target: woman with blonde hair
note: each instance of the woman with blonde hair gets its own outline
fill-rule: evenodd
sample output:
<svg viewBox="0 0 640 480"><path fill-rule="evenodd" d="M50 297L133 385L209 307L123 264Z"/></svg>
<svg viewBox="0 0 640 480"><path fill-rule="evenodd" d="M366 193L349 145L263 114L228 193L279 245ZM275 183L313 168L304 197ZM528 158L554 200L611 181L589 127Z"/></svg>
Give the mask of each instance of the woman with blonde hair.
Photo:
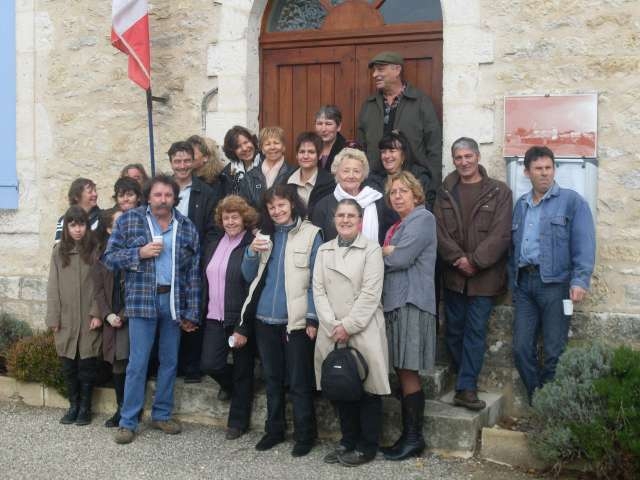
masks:
<svg viewBox="0 0 640 480"><path fill-rule="evenodd" d="M262 153L262 160L258 166L248 171L242 180L239 193L247 199L251 204L257 208L261 206L262 202L262 196L266 190L280 184L286 183L287 179L295 169L287 163L285 157L285 144L284 131L281 127L275 126L263 128L260 132L259 139L259 146Z"/></svg>
<svg viewBox="0 0 640 480"><path fill-rule="evenodd" d="M383 299L389 349L390 365L395 369L400 381L403 424L402 435L393 446L382 449L387 460L401 460L410 456L421 454L426 445L422 433L425 398L418 372L432 369L435 363L436 335L436 313L434 275L437 252L436 224L434 216L425 208L425 194L419 181L409 172L403 170L390 176L385 186L385 198L400 219L388 230L382 250L385 268Z"/></svg>
<svg viewBox="0 0 640 480"><path fill-rule="evenodd" d="M193 170L193 174L198 177L214 189L215 184L219 181L219 176L225 166L220 157L217 143L212 139L208 137L204 137L197 135L193 135L186 140L192 146L194 151Z"/></svg>

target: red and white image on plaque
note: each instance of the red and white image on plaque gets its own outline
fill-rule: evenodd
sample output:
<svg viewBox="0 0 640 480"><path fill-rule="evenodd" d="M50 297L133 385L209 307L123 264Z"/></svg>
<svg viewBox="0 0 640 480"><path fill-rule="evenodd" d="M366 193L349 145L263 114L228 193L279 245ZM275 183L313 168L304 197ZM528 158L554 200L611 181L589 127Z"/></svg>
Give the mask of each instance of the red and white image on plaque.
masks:
<svg viewBox="0 0 640 480"><path fill-rule="evenodd" d="M535 145L543 145L549 147L557 157L595 158L597 150L597 93L544 96L505 96L505 132L503 157L523 157L527 149Z"/></svg>

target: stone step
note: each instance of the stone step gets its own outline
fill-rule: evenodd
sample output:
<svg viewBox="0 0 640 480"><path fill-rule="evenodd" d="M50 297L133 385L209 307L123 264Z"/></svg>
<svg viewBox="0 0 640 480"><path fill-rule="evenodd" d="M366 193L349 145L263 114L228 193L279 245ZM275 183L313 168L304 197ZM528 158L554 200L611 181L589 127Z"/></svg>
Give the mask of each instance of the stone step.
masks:
<svg viewBox="0 0 640 480"><path fill-rule="evenodd" d="M480 398L487 402L487 407L479 412L474 412L452 405L453 391L432 399L427 400L425 408L424 436L429 449L456 456L469 457L473 455L481 429L495 424L501 415L504 408L504 401L501 394L486 392L479 392ZM175 412L182 420L222 426L226 425L229 403L217 401L218 385L209 378L204 378L201 384L184 384L180 378L176 383L175 400ZM391 443L400 435L401 423L400 402L391 395L383 398L383 432L382 445ZM319 434L322 438L339 439L339 426L336 413L329 402L318 396L315 403ZM251 423L252 429L260 430L264 428L266 412L266 398L263 383L257 380ZM446 383L444 380L448 374L444 368L432 373L430 377L434 391ZM147 391L147 411L149 411L155 384L152 380ZM288 404L286 417L291 420L292 416L290 402Z"/></svg>
<svg viewBox="0 0 640 480"><path fill-rule="evenodd" d="M420 374L423 390L427 399L437 399L446 393L452 386L452 376L449 367L445 365L437 365L430 371L421 371ZM394 392L399 388L398 379L396 375L393 372L390 376L390 380L392 391Z"/></svg>

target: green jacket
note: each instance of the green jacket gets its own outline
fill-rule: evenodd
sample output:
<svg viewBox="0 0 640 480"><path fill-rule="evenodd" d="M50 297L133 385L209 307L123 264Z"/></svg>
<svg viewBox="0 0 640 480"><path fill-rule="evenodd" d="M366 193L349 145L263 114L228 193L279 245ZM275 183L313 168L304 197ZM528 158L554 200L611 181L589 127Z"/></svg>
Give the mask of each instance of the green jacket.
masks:
<svg viewBox="0 0 640 480"><path fill-rule="evenodd" d="M432 174L432 181L431 190L437 190L441 183L442 159L442 137L441 128L429 96L407 83L406 88L395 115L394 128L404 133L411 144L417 163L428 168ZM358 140L365 145L367 156L371 170L382 170L378 145L383 135L384 102L382 93L379 91L366 99L360 111L358 122Z"/></svg>

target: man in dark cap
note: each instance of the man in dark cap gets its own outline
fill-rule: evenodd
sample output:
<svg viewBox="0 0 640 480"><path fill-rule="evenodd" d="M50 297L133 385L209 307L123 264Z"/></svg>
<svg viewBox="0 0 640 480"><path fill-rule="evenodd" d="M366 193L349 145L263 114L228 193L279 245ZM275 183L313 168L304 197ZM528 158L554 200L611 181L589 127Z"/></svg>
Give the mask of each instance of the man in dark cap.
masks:
<svg viewBox="0 0 640 480"><path fill-rule="evenodd" d="M403 132L409 140L418 163L431 171L432 181L431 190L435 190L441 183L442 157L442 139L441 128L429 96L403 80L404 58L396 52L385 51L378 54L369 62L377 92L365 100L360 112L358 122L358 139L366 148L367 157L372 170L382 170L378 144L383 135L395 130Z"/></svg>

